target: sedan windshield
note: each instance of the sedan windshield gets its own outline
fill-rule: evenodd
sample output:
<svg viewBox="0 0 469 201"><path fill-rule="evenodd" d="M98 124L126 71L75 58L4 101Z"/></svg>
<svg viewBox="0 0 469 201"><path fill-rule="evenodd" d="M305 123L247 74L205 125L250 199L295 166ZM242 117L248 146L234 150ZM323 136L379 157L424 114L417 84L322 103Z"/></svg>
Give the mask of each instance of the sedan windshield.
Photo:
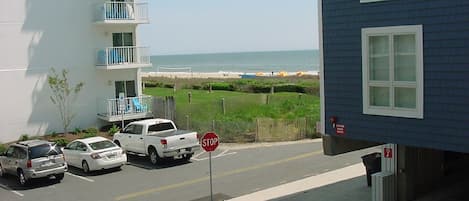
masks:
<svg viewBox="0 0 469 201"><path fill-rule="evenodd" d="M39 158L42 157L46 157L52 155L57 155L62 153L61 151L58 147L47 144L43 144L43 145L36 146L29 148L29 154L31 159Z"/></svg>
<svg viewBox="0 0 469 201"><path fill-rule="evenodd" d="M91 143L89 144L92 149L95 150L107 149L108 148L115 147L116 145L110 141L109 141L105 140L107 141L102 141Z"/></svg>

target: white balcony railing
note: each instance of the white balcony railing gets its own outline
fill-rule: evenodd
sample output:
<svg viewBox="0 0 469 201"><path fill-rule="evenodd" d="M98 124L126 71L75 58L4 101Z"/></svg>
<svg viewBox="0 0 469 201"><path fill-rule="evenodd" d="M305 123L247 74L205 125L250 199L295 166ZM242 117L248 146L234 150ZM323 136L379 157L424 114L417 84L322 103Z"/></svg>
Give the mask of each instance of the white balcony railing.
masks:
<svg viewBox="0 0 469 201"><path fill-rule="evenodd" d="M106 2L98 6L96 17L96 21L100 22L119 23L148 23L149 20L148 15L148 3L141 2L135 3L137 2Z"/></svg>
<svg viewBox="0 0 469 201"><path fill-rule="evenodd" d="M150 64L150 58L149 47L137 47L110 47L103 49L99 49L97 52L97 66L105 66L126 65L143 65L140 67L144 67Z"/></svg>
<svg viewBox="0 0 469 201"><path fill-rule="evenodd" d="M119 99L110 99L104 100L99 106L101 112L97 114L101 118L110 121L118 121L124 118L124 120L141 118L150 117L152 113L152 96L139 96L137 97L130 97L124 98L122 103Z"/></svg>

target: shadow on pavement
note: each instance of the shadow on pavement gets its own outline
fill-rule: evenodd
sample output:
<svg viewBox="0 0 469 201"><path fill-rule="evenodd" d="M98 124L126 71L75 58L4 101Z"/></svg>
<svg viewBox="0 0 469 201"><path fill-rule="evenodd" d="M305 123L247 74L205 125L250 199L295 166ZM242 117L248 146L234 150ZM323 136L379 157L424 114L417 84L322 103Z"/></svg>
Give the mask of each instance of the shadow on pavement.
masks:
<svg viewBox="0 0 469 201"><path fill-rule="evenodd" d="M98 176L106 174L109 174L121 171L121 167L108 169L92 171L88 173L84 173L82 169L71 166L69 166L68 172L73 174L85 177L90 176Z"/></svg>
<svg viewBox="0 0 469 201"><path fill-rule="evenodd" d="M127 157L128 160L127 165L136 166L134 167L143 168L148 170L159 169L163 169L182 165L189 164L192 162L181 159L169 160L165 160L161 162L161 164L155 166L149 161L148 157L140 156L139 156L128 154Z"/></svg>
<svg viewBox="0 0 469 201"><path fill-rule="evenodd" d="M214 194L213 197L213 201L222 201L227 200L233 198L227 195L218 193L219 194ZM211 197L209 196L205 196L207 197L204 197L192 200L190 201L211 201Z"/></svg>
<svg viewBox="0 0 469 201"><path fill-rule="evenodd" d="M345 201L343 200L352 201L371 201L371 188L367 186L366 176L359 176L351 179L328 185L321 187L290 195L275 199L271 201Z"/></svg>
<svg viewBox="0 0 469 201"><path fill-rule="evenodd" d="M458 174L460 175L455 175L448 177L441 181L438 187L427 194L415 200L417 201L469 201L469 195L467 192L469 184L469 175L465 174Z"/></svg>
<svg viewBox="0 0 469 201"><path fill-rule="evenodd" d="M1 185L10 189L5 189L8 190L17 190L17 191L33 189L40 188L48 187L54 185L58 183L60 183L60 181L55 180L55 177L33 179L29 181L29 185L28 185L24 187L19 184L18 181L17 177L12 175L5 175L5 177L0 178L0 185Z"/></svg>

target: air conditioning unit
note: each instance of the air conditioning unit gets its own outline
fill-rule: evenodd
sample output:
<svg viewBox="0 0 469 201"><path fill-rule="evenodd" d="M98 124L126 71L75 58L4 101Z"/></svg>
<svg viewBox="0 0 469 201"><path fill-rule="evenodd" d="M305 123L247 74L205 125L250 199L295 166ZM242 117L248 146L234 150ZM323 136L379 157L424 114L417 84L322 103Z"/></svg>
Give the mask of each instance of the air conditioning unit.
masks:
<svg viewBox="0 0 469 201"><path fill-rule="evenodd" d="M380 172L372 175L372 201L396 201L396 180L395 175L391 172Z"/></svg>

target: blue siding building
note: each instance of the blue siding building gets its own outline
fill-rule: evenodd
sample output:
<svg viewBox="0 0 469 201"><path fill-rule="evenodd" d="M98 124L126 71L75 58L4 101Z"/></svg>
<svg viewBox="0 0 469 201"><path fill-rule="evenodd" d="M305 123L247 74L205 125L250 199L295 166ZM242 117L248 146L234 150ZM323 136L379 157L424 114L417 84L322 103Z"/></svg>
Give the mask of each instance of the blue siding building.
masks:
<svg viewBox="0 0 469 201"><path fill-rule="evenodd" d="M322 117L325 153L333 155L372 145L389 143L396 144L401 157L397 163L398 168L416 169L420 167L404 161L413 160L426 166L447 166L449 155L469 153L469 0L320 0L321 38ZM401 195L406 189L400 189L400 200L411 200L419 195L415 192ZM416 181L418 177L402 179L397 172L398 183ZM424 161L421 156L427 154L441 160ZM427 185L421 189L430 189ZM435 178L435 183L441 179ZM417 156L420 160L414 160Z"/></svg>

